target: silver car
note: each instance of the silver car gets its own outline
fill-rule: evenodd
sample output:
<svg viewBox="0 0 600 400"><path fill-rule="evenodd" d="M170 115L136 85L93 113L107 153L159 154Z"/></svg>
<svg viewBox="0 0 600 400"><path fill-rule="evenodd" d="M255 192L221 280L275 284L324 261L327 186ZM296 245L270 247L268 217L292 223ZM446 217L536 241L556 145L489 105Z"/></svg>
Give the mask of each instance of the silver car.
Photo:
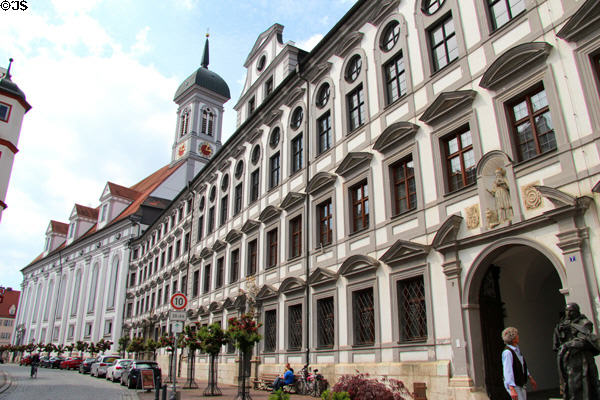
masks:
<svg viewBox="0 0 600 400"><path fill-rule="evenodd" d="M100 377L104 377L106 374L108 366L117 360L120 356L99 356L96 362L92 364L90 372L90 376Z"/></svg>
<svg viewBox="0 0 600 400"><path fill-rule="evenodd" d="M119 380L124 369L130 365L133 360L129 359L118 359L112 364L107 368L106 375L106 379L115 382Z"/></svg>

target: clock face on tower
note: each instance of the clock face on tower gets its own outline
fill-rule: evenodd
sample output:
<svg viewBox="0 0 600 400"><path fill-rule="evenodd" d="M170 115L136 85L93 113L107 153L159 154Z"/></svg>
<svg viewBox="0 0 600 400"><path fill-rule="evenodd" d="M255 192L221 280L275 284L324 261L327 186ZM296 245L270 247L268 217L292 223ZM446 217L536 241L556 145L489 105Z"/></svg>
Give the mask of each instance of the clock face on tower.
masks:
<svg viewBox="0 0 600 400"><path fill-rule="evenodd" d="M209 157L211 156L213 151L211 146L210 143L206 142L204 142L199 145L199 149L203 156Z"/></svg>

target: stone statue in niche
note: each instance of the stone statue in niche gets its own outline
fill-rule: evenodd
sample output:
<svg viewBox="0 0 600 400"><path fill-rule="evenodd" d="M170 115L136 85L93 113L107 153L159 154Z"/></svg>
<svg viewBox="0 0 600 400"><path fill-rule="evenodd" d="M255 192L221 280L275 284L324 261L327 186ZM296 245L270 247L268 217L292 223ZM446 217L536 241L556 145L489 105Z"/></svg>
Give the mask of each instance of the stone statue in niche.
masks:
<svg viewBox="0 0 600 400"><path fill-rule="evenodd" d="M513 219L514 214L511 202L509 185L506 176L506 171L502 168L497 168L495 171L495 177L492 189L486 189L494 197L495 203L495 210L487 210L486 215L489 227L492 228L507 221L509 222Z"/></svg>

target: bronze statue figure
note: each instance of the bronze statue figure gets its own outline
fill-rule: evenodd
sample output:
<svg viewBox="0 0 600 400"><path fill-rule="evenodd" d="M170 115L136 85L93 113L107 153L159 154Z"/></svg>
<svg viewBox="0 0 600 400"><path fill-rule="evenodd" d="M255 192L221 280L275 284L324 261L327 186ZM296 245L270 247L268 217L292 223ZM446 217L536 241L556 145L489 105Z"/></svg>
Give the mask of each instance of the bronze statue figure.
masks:
<svg viewBox="0 0 600 400"><path fill-rule="evenodd" d="M593 332L593 324L580 311L579 306L575 303L569 303L565 309L564 314L554 330L553 343L553 348L557 353L557 360L561 391L565 400L585 400L600 399L600 386L598 380L598 373L595 362L594 357L600 353L600 342Z"/></svg>

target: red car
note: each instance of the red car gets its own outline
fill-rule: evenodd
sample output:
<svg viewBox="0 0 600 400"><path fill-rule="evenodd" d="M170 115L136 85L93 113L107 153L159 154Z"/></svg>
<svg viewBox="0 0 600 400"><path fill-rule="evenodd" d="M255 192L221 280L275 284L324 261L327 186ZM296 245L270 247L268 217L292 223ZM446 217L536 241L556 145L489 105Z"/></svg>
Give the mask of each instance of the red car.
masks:
<svg viewBox="0 0 600 400"><path fill-rule="evenodd" d="M83 361L81 357L69 357L60 363L60 369L65 369L69 370L74 369L79 369L79 367L82 361Z"/></svg>

